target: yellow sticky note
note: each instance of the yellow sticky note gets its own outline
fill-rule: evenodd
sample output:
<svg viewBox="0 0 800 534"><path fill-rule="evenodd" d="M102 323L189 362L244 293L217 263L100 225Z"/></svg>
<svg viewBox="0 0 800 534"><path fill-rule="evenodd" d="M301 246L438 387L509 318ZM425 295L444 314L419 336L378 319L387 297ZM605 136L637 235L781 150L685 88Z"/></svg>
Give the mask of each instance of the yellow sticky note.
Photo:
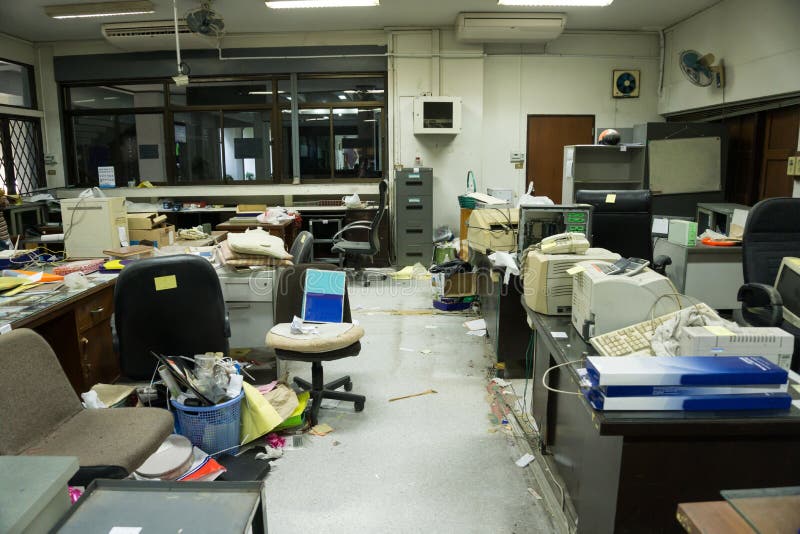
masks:
<svg viewBox="0 0 800 534"><path fill-rule="evenodd" d="M177 288L177 281L175 275L169 275L167 276L155 277L154 279L155 287L156 291L161 291L166 290L173 289Z"/></svg>
<svg viewBox="0 0 800 534"><path fill-rule="evenodd" d="M585 271L585 267L578 265L577 265L572 268L567 270L566 273L571 276L573 276L582 272Z"/></svg>
<svg viewBox="0 0 800 534"><path fill-rule="evenodd" d="M714 335L719 336L731 336L735 334L728 329L723 326L705 326L706 330Z"/></svg>
<svg viewBox="0 0 800 534"><path fill-rule="evenodd" d="M606 195L606 199L605 202L609 204L611 204L615 203L616 199L616 194L610 193Z"/></svg>

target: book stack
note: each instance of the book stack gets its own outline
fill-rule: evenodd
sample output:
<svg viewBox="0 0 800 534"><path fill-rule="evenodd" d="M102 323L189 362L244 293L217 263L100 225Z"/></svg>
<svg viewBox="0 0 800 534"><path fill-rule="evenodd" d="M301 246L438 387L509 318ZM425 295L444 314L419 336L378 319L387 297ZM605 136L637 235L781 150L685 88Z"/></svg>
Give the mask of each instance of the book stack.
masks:
<svg viewBox="0 0 800 534"><path fill-rule="evenodd" d="M586 371L590 387L583 393L594 409L608 411L633 411L654 410L677 411L762 410L785 410L791 408L791 397L788 393L788 372L763 357L721 357L707 356L685 357L653 357L643 356L609 357L592 356L587 358Z"/></svg>

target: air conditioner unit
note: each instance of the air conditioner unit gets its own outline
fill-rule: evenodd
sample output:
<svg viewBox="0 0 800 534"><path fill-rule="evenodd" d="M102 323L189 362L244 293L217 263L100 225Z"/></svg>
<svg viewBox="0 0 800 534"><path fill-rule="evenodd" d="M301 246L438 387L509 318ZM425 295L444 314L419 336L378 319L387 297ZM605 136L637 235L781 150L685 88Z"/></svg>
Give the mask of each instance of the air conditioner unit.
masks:
<svg viewBox="0 0 800 534"><path fill-rule="evenodd" d="M566 22L566 15L558 13L460 13L456 21L456 39L467 42L491 43L512 42L545 42L555 39L563 32Z"/></svg>
<svg viewBox="0 0 800 534"><path fill-rule="evenodd" d="M112 45L126 51L145 51L170 50L175 48L175 29L173 20L154 21L113 23L102 24L101 29L103 37ZM201 49L214 48L217 44L211 39L191 32L184 20L178 20L178 27L181 49Z"/></svg>

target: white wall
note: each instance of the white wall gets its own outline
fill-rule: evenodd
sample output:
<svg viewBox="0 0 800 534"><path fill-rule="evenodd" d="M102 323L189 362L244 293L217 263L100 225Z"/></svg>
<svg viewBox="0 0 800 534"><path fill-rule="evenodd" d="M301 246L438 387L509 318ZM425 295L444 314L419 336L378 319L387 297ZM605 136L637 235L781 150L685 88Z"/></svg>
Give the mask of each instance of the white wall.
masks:
<svg viewBox="0 0 800 534"><path fill-rule="evenodd" d="M481 47L462 45L453 40L451 31L440 31L438 49L435 31L396 31L390 40L393 53L398 55L390 65L394 108L393 153L391 162L413 167L415 155L420 155L424 165L434 168L434 225L446 224L457 230L459 222L457 195L464 191L466 171L473 170L477 177L479 190L485 191L486 187L510 188L522 194L525 181L525 169L515 169L510 160L510 151L526 151L527 114L593 114L598 126L630 127L638 123L663 120L657 114L658 42L656 34L611 33L567 34L531 54L503 47L503 53L496 53L497 47L484 54ZM437 83L440 95L463 97L463 130L458 136L413 136L412 98L428 91L436 93ZM615 99L611 97L611 81L613 68L641 69L641 96L636 99ZM407 57L406 56L439 53L439 57Z"/></svg>
<svg viewBox="0 0 800 534"><path fill-rule="evenodd" d="M800 91L800 32L796 30L800 15L800 0L725 0L713 7L677 25L666 32L666 66L664 91L658 107L661 114L780 94ZM724 89L695 87L685 79L679 67L679 53L688 48L704 53L712 53L724 61L726 81Z"/></svg>

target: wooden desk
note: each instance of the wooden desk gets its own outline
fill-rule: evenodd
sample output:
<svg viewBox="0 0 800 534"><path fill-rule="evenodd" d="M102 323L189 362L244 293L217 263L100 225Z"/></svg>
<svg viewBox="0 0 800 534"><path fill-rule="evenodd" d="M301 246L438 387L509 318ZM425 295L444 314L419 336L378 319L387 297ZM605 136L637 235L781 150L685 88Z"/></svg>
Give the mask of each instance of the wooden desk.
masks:
<svg viewBox="0 0 800 534"><path fill-rule="evenodd" d="M713 501L709 502L679 503L676 518L678 522L688 534L755 534L755 532L737 512L725 501Z"/></svg>
<svg viewBox="0 0 800 534"><path fill-rule="evenodd" d="M229 221L216 225L215 230L233 233L240 233L251 228L261 228L273 235L283 239L286 249L289 250L298 232L298 226L295 220L288 220L277 224L255 223L243 223L233 222Z"/></svg>
<svg viewBox="0 0 800 534"><path fill-rule="evenodd" d="M681 532L674 513L679 502L719 500L720 490L743 488L789 486L797 483L797 475L800 471L800 410L794 406L788 411L716 412L596 412L582 396L553 393L540 386L543 374L552 366L581 359L583 353L595 354L594 349L582 340L571 324L569 317L542 315L526 309L529 323L535 332L534 373L531 411L540 429L542 458L562 480L574 513L579 519L576 531L598 533ZM547 379L551 388L578 392L579 376L575 364L550 371ZM554 339L552 332L566 332L566 339Z"/></svg>
<svg viewBox="0 0 800 534"><path fill-rule="evenodd" d="M16 313L0 319L2 323L10 322L12 329L31 328L44 337L53 349L76 393L86 392L97 382L111 383L118 379L120 373L118 356L114 352L110 320L113 310L114 279L97 282L87 290L69 293L62 289L44 297L39 301Z"/></svg>

